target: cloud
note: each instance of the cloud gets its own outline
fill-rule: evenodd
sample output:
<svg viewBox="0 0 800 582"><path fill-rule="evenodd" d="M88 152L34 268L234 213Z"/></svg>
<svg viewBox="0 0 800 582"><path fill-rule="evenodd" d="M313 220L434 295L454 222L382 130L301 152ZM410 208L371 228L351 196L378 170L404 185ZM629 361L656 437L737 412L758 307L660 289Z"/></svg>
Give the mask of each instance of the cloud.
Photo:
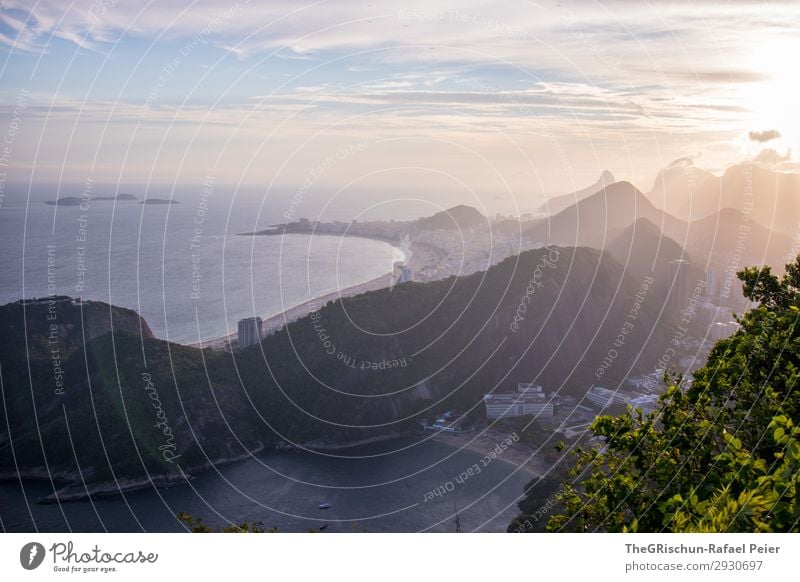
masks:
<svg viewBox="0 0 800 582"><path fill-rule="evenodd" d="M701 2L703 18L699 19L680 2L659 3L659 7L613 1L571 8L556 2L535 6L527 0L488 3L484 0L408 0L399 8L391 4L367 4L360 0L313 1L279 0L258 3L251 0L197 0L190 5L173 2L149 3L144 11L140 4L108 0L37 0L5 0L1 13L14 22L2 43L13 44L14 36L25 36L26 49L37 45L44 49L52 36L83 45L113 42L123 34L139 38L191 38L205 28L210 45L233 47L244 54L259 54L282 49L288 54L365 51L361 62L347 62L351 66L375 65L375 60L436 61L510 62L523 67L555 69L567 67L576 76L630 78L631 69L650 76L660 58L675 69L656 73L657 83L666 79L679 83L724 83L762 80L762 71L730 70L728 64L747 55L751 44L764 39L758 36L765 26L782 27L791 35L798 10L790 4L772 5L767 16L760 1L741 2L734 12L720 2Z"/></svg>
<svg viewBox="0 0 800 582"><path fill-rule="evenodd" d="M694 162L698 155L690 155L681 157L669 163L665 168L674 168L679 167L690 166L694 165Z"/></svg>
<svg viewBox="0 0 800 582"><path fill-rule="evenodd" d="M769 79L769 75L758 71L742 70L688 70L686 71L665 71L665 76L675 79L689 82L719 84L733 84L750 83L762 81Z"/></svg>
<svg viewBox="0 0 800 582"><path fill-rule="evenodd" d="M772 148L765 148L758 153L753 160L761 166L771 169L787 169L787 165L796 166L793 164L791 148L785 154L781 154L776 150Z"/></svg>
<svg viewBox="0 0 800 582"><path fill-rule="evenodd" d="M775 129L769 129L771 130L757 131L750 131L748 134L750 140L760 143L764 143L781 137L781 133ZM769 151L775 151L773 150L764 150L764 152Z"/></svg>
<svg viewBox="0 0 800 582"><path fill-rule="evenodd" d="M800 162L794 159L790 148L783 154L772 148L764 148L753 158L753 162L760 166L773 171L795 173L800 172Z"/></svg>
<svg viewBox="0 0 800 582"><path fill-rule="evenodd" d="M751 57L768 38L792 35L800 10L799 4L738 1L735 11L720 0L697 0L688 9L685 2L634 3L618 0L582 4L528 0L407 0L399 4L345 0L194 0L190 3L164 2L146 4L113 0L4 0L0 9L0 53L14 76L0 76L0 123L18 90L14 83L30 74L42 96L32 96L27 115L46 129L40 142L50 144L84 142L89 161L76 160L69 168L87 167L96 147L95 128L109 128L105 139L126 144L133 126L140 132L186 131L229 132L231 141L245 151L265 135L278 153L298 150L311 166L319 163L302 145L321 128L334 128L341 140L374 136L470 143L493 152L503 164L516 150L499 139L519 140L532 158L547 159L557 138L579 172L585 166L594 179L599 157L601 167L624 163L644 176L689 151L705 151L704 159L722 168L732 155L739 157L750 128L764 127L750 115L752 86L770 78ZM172 75L153 104L147 94L164 64L181 55L180 46L205 46ZM55 151L50 159L31 153L31 168L46 162L61 172L66 155ZM552 162L553 190L573 191ZM767 133L753 131L746 152L756 154ZM150 160L151 146L141 139L133 145L142 160ZM121 72L130 70L132 82L120 94ZM449 158L424 157L444 164ZM50 71L65 71L66 80Z"/></svg>

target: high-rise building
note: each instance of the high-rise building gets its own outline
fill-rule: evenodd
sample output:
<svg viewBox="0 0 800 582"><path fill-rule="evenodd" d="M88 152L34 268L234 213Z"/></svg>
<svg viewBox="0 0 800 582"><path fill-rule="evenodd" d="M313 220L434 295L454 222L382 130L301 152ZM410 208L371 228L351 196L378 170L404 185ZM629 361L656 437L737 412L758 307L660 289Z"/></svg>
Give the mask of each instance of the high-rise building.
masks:
<svg viewBox="0 0 800 582"><path fill-rule="evenodd" d="M239 348L242 348L259 343L262 337L262 319L259 317L249 317L238 321L238 344Z"/></svg>
<svg viewBox="0 0 800 582"><path fill-rule="evenodd" d="M710 266L706 272L706 282L705 295L711 297L717 296L718 291L718 279L716 270Z"/></svg>
<svg viewBox="0 0 800 582"><path fill-rule="evenodd" d="M677 310L684 311L688 306L690 288L689 277L689 271L690 265L689 261L682 259L670 260L671 285L669 300L672 307Z"/></svg>
<svg viewBox="0 0 800 582"><path fill-rule="evenodd" d="M414 281L414 273L412 269L401 262L396 262L394 266L396 274L396 283L399 284L411 281Z"/></svg>

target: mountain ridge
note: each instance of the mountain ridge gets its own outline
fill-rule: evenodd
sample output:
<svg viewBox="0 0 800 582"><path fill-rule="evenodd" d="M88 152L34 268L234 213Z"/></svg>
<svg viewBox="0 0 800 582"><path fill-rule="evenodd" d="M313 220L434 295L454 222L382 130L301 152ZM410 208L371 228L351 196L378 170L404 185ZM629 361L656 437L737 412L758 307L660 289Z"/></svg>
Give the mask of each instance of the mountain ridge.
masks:
<svg viewBox="0 0 800 582"><path fill-rule="evenodd" d="M69 498L112 489L118 480L141 487L143 478L167 484L219 461L232 460L285 441L330 446L418 430L420 419L436 410L455 408L482 415L484 394L523 381L537 381L560 393L583 397L641 286L608 253L586 248L550 247L511 257L483 272L427 283L412 283L331 302L254 346L229 353L182 346L137 334L128 326L97 335L62 361L66 390L60 396L53 393L52 362L44 352L29 362L0 349L8 412L0 444L0 476L41 477L41 469L70 482L62 493ZM629 343L603 378L606 383L621 382L629 372L646 372L666 346L648 333L656 324L672 330L672 315L662 314L655 301L644 304ZM0 319L5 344L31 342L24 329ZM46 306L29 312L26 317L46 318ZM534 296L528 289L536 276ZM118 308L100 305L114 314Z"/></svg>

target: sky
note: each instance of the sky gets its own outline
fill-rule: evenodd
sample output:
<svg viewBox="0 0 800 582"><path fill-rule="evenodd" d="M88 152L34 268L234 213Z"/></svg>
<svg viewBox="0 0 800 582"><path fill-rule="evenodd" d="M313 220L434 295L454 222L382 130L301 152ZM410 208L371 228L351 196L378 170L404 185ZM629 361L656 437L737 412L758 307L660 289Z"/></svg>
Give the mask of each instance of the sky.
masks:
<svg viewBox="0 0 800 582"><path fill-rule="evenodd" d="M548 197L584 188L606 170L649 191L658 170L678 158L691 157L698 166L717 172L749 158L782 171L796 170L800 139L797 68L799 5L791 2L626 2L438 1L383 2L276 0L262 1L0 0L0 133L4 133L0 160L7 184L86 183L230 184L323 197L345 192L436 200L480 201L488 210L528 211Z"/></svg>

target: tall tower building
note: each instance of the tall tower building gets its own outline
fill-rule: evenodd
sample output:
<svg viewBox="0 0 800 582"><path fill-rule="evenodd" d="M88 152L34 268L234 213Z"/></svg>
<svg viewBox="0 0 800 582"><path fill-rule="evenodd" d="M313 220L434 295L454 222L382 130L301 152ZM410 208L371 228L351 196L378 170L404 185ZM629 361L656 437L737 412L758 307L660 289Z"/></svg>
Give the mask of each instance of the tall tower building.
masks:
<svg viewBox="0 0 800 582"><path fill-rule="evenodd" d="M414 274L412 269L406 266L404 266L401 271L398 283L402 283L407 282L414 281Z"/></svg>
<svg viewBox="0 0 800 582"><path fill-rule="evenodd" d="M685 310L688 306L690 288L689 277L689 271L690 265L689 261L682 259L670 260L671 286L669 297L669 301L673 309L681 311Z"/></svg>
<svg viewBox="0 0 800 582"><path fill-rule="evenodd" d="M706 273L706 282L705 295L709 297L713 297L717 295L718 291L718 280L717 273L714 267L709 267Z"/></svg>
<svg viewBox="0 0 800 582"><path fill-rule="evenodd" d="M238 323L238 344L239 348L242 348L259 343L262 337L262 319L259 317L250 317L240 320Z"/></svg>

